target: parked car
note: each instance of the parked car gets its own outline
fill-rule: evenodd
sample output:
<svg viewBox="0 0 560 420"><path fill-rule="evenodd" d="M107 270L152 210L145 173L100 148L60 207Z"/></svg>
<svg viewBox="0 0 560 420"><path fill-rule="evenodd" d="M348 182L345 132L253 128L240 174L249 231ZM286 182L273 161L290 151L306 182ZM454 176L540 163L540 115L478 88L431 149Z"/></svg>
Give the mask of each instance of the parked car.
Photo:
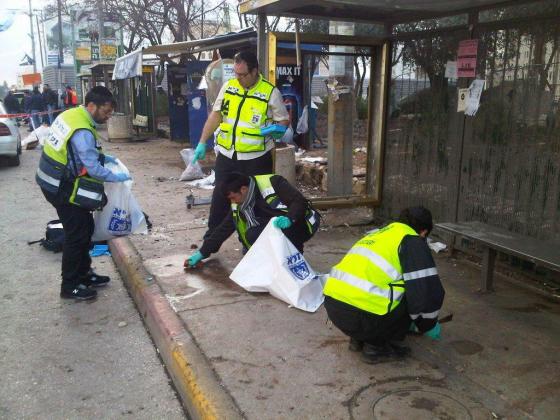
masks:
<svg viewBox="0 0 560 420"><path fill-rule="evenodd" d="M4 156L8 157L11 166L18 166L20 163L20 156L22 151L21 144L21 139L19 130L14 119L0 117L0 156ZM6 114L6 110L2 101L0 101L0 115Z"/></svg>

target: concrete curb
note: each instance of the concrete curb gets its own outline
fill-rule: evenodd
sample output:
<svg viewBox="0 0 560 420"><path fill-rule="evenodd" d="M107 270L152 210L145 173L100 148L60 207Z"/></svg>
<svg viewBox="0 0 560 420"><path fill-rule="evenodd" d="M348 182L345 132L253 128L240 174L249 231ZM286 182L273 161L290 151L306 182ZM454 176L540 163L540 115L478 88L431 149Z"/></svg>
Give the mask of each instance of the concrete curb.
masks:
<svg viewBox="0 0 560 420"><path fill-rule="evenodd" d="M242 419L243 416L231 397L221 385L212 368L175 311L171 307L153 276L144 266L140 255L130 240L124 237L109 241L112 257L130 294L133 298L166 366L184 406L191 419Z"/></svg>

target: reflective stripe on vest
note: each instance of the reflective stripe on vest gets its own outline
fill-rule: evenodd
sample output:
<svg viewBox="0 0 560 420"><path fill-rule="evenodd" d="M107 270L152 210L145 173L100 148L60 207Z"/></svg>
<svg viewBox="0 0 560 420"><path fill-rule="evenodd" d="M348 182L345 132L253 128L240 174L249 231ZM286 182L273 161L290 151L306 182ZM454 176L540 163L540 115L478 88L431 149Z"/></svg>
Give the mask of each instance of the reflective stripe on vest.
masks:
<svg viewBox="0 0 560 420"><path fill-rule="evenodd" d="M274 86L259 75L259 81L248 91L243 88L237 79L232 79L227 82L221 109L222 119L217 137L217 144L229 150L233 147L235 151L242 153L265 151L265 137L260 135L260 131L267 123L268 102L272 93Z"/></svg>
<svg viewBox="0 0 560 420"><path fill-rule="evenodd" d="M383 316L397 307L404 294L404 284L403 273L398 254L398 250L403 238L408 235L418 236L416 232L409 226L401 223L393 223L362 238L352 247L339 264L332 268L324 289L324 294L338 300L368 312Z"/></svg>
<svg viewBox="0 0 560 420"><path fill-rule="evenodd" d="M251 247L246 237L247 225L245 221L241 216L237 204L233 203L232 202L231 207L235 225L240 239L244 246L248 249Z"/></svg>

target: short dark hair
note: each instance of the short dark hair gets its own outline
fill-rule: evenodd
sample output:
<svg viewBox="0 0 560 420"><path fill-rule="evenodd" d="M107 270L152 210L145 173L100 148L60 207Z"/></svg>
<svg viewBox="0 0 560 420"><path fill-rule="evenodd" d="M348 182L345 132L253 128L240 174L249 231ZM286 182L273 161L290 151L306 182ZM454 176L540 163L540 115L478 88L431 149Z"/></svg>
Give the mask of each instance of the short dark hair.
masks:
<svg viewBox="0 0 560 420"><path fill-rule="evenodd" d="M403 210L401 212L398 219L399 222L406 224L413 228L417 233L421 233L421 231L426 230L428 234L432 231L433 227L432 215L430 211L424 207L420 206L416 206L414 207L410 207Z"/></svg>
<svg viewBox="0 0 560 420"><path fill-rule="evenodd" d="M222 182L220 188L221 193L226 197L231 193L240 193L241 187L245 186L249 186L250 182L250 177L242 173L235 172L227 175L225 179Z"/></svg>
<svg viewBox="0 0 560 420"><path fill-rule="evenodd" d="M248 50L237 52L234 57L234 62L237 63L245 62L248 68L248 71L251 72L254 68L258 69L258 61L257 57L253 52Z"/></svg>
<svg viewBox="0 0 560 420"><path fill-rule="evenodd" d="M103 86L95 86L86 94L85 99L85 103L86 107L89 103L93 103L98 106L102 106L110 102L113 107L117 106L115 101L113 95L109 89Z"/></svg>

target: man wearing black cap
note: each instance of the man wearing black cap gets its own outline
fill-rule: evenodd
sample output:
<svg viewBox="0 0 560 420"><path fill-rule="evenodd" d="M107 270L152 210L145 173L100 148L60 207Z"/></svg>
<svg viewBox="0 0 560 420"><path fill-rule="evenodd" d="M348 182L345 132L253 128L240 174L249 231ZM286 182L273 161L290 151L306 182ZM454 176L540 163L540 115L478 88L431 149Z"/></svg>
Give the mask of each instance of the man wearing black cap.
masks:
<svg viewBox="0 0 560 420"><path fill-rule="evenodd" d="M397 222L371 232L359 241L350 249L341 262L332 268L324 289L326 310L333 324L350 337L350 351L362 351L362 360L367 363L376 363L395 357L405 357L411 350L398 344L410 329L436 340L440 339L440 328L438 316L445 294L426 239L433 226L431 212L423 207L411 207L402 211Z"/></svg>

